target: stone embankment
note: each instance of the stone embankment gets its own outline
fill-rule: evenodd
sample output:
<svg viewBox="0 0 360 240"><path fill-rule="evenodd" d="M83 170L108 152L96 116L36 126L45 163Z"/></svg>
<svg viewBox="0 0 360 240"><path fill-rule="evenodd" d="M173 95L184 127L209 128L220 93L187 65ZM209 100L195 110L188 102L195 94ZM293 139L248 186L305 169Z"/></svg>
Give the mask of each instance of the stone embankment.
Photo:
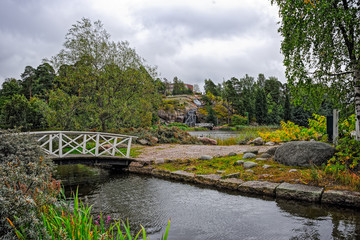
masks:
<svg viewBox="0 0 360 240"><path fill-rule="evenodd" d="M198 175L184 171L175 171L171 172L167 170L157 169L153 167L153 164L161 164L154 161L134 161L129 166L128 171L134 173L145 174L167 179L170 179L192 183L196 183L209 186L213 186L222 189L228 189L238 191L244 193L268 196L280 199L289 199L310 202L336 205L354 208L360 208L360 192L355 192L340 190L327 190L322 187L318 187L299 184L281 183L276 183L264 181L244 181L233 176L223 176L214 174L206 175Z"/></svg>

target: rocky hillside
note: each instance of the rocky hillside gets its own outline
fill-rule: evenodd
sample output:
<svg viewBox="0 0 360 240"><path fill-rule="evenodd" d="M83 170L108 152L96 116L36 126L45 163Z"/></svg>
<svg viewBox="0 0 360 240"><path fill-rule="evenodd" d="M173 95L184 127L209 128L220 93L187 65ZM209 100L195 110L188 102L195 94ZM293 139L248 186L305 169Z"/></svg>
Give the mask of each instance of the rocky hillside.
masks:
<svg viewBox="0 0 360 240"><path fill-rule="evenodd" d="M195 109L199 107L195 104L196 101L200 101L201 96L193 95L176 95L174 96L168 96L165 98L163 98L163 100L159 110L158 111L158 118L159 116L161 122L167 123L178 122L183 123L185 120L187 112L191 109ZM199 113L196 114L199 116Z"/></svg>

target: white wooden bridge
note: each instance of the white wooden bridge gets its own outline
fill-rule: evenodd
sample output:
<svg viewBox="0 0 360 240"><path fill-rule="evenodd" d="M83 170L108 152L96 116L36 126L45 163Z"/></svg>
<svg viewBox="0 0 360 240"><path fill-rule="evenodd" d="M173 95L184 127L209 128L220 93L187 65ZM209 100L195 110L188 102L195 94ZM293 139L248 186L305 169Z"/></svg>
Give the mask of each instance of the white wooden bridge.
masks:
<svg viewBox="0 0 360 240"><path fill-rule="evenodd" d="M42 150L58 164L91 164L89 165L100 164L126 166L131 162L130 153L132 140L138 137L125 135L109 133L97 132L65 131L44 131L42 132L30 132L29 134L34 136L39 143Z"/></svg>

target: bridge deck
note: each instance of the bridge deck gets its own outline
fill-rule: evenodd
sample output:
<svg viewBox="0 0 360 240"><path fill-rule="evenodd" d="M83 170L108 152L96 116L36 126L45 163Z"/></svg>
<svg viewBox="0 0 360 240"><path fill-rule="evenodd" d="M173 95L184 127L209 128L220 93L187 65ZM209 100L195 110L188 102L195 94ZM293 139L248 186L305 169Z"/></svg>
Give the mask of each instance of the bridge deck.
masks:
<svg viewBox="0 0 360 240"><path fill-rule="evenodd" d="M77 154L72 154L65 157L49 156L49 158L53 160L53 162L59 165L75 164L92 165L105 165L120 166L124 166L124 167L128 166L132 160L134 159L130 158L115 156L96 156Z"/></svg>

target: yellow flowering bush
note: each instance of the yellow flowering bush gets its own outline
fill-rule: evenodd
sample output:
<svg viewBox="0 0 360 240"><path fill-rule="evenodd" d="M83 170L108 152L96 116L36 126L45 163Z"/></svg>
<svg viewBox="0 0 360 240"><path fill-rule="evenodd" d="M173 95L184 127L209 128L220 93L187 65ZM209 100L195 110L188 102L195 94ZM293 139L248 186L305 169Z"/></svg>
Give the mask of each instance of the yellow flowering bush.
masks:
<svg viewBox="0 0 360 240"><path fill-rule="evenodd" d="M326 136L326 117L315 114L313 113L314 119L309 119L309 128L299 126L294 123L290 121L286 122L281 121L281 129L271 132L267 132L263 133L258 131L260 137L265 141L282 142L294 141L299 140L307 140L314 139L318 140Z"/></svg>

